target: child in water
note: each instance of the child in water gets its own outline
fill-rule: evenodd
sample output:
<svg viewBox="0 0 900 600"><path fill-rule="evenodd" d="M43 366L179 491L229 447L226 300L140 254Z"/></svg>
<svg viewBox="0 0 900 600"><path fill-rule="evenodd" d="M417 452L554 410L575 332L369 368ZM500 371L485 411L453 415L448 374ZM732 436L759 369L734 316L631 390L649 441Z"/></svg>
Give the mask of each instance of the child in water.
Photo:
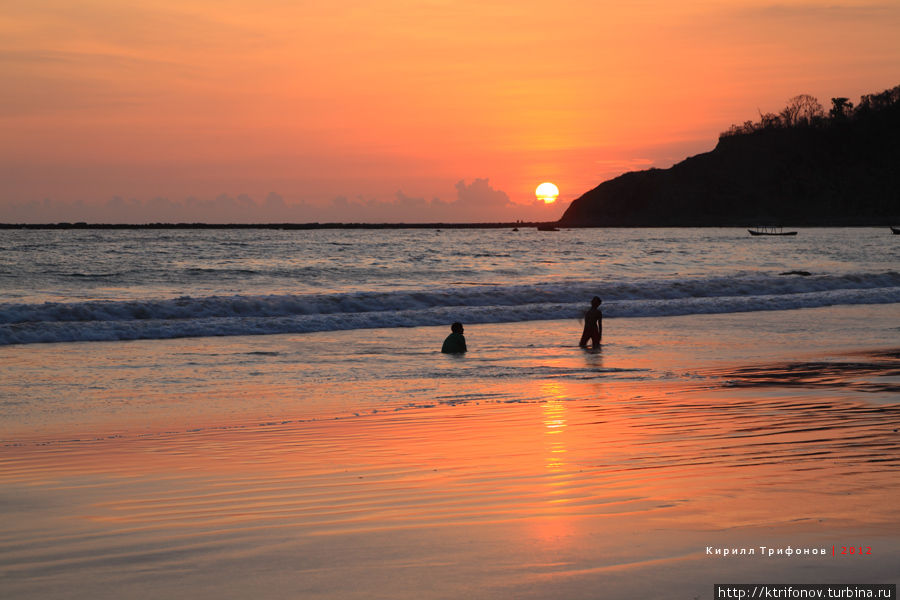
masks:
<svg viewBox="0 0 900 600"><path fill-rule="evenodd" d="M463 335L463 325L459 322L454 322L451 326L452 333L445 339L441 351L443 353L465 353L467 349L465 338Z"/></svg>
<svg viewBox="0 0 900 600"><path fill-rule="evenodd" d="M584 330L579 345L581 347L586 347L588 339L592 340L593 348L598 348L602 337L602 313L599 308L602 301L599 297L595 296L591 301L591 307L585 314L585 319Z"/></svg>

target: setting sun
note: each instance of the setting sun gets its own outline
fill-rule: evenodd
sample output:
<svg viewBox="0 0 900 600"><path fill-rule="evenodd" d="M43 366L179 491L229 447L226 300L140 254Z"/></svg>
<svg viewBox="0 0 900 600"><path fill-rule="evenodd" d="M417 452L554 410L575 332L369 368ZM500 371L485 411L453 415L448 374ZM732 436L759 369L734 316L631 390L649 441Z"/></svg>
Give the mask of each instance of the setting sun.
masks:
<svg viewBox="0 0 900 600"><path fill-rule="evenodd" d="M548 204L555 202L559 194L559 188L554 184L549 182L545 182L537 186L535 193L537 199L542 200Z"/></svg>

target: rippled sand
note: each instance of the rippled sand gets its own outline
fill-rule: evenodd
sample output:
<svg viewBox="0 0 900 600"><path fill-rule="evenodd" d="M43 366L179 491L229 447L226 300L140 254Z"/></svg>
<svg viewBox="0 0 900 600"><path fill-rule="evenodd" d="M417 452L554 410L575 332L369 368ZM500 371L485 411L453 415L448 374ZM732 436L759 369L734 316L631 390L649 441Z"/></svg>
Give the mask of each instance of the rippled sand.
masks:
<svg viewBox="0 0 900 600"><path fill-rule="evenodd" d="M123 421L106 430L96 423L67 437L43 432L8 439L0 455L0 596L12 598L645 598L711 598L713 583L782 582L894 582L900 546L900 418L898 349L891 347L781 353L773 347L751 361L717 360L689 339L678 345L686 364L639 344L629 350L622 338L597 355L568 348L542 358L551 371L526 377L476 376L459 379L381 379L384 394L406 394L387 410L337 411L328 418L209 418L200 426L149 427ZM825 555L760 556L760 547L827 550ZM706 549L755 549L755 555L720 556ZM841 546L870 549L871 554L841 556ZM503 338L511 331L500 326L481 336Z"/></svg>

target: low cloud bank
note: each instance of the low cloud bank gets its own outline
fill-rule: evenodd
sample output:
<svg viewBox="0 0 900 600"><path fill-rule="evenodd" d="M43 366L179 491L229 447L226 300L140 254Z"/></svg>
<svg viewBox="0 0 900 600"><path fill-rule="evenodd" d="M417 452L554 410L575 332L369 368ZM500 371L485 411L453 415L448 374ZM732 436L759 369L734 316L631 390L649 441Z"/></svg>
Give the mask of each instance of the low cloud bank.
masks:
<svg viewBox="0 0 900 600"><path fill-rule="evenodd" d="M408 196L400 189L391 200L337 197L322 205L300 201L292 202L273 192L259 201L245 194L234 196L224 194L212 199L189 198L182 200L163 198L140 200L115 197L105 202L89 203L80 201L66 202L49 199L0 206L0 223L44 223L67 222L112 223L196 222L213 223L320 222L371 223L400 222L480 222L547 221L559 219L563 207L536 201L530 204L513 203L506 192L493 188L487 178L476 178L470 183L461 180L455 184L456 197L450 201L434 198Z"/></svg>

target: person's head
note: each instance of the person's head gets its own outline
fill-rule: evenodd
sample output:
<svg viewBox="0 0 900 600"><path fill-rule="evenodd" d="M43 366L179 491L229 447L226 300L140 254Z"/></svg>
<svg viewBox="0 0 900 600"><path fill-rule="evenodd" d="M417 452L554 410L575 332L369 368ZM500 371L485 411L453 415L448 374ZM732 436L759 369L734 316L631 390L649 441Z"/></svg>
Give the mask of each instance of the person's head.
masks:
<svg viewBox="0 0 900 600"><path fill-rule="evenodd" d="M602 301L598 296L594 296L591 301L591 306L595 308L599 306L602 302Z"/></svg>
<svg viewBox="0 0 900 600"><path fill-rule="evenodd" d="M454 333L462 334L464 330L463 329L463 325L459 322L454 322L451 326L451 331Z"/></svg>

